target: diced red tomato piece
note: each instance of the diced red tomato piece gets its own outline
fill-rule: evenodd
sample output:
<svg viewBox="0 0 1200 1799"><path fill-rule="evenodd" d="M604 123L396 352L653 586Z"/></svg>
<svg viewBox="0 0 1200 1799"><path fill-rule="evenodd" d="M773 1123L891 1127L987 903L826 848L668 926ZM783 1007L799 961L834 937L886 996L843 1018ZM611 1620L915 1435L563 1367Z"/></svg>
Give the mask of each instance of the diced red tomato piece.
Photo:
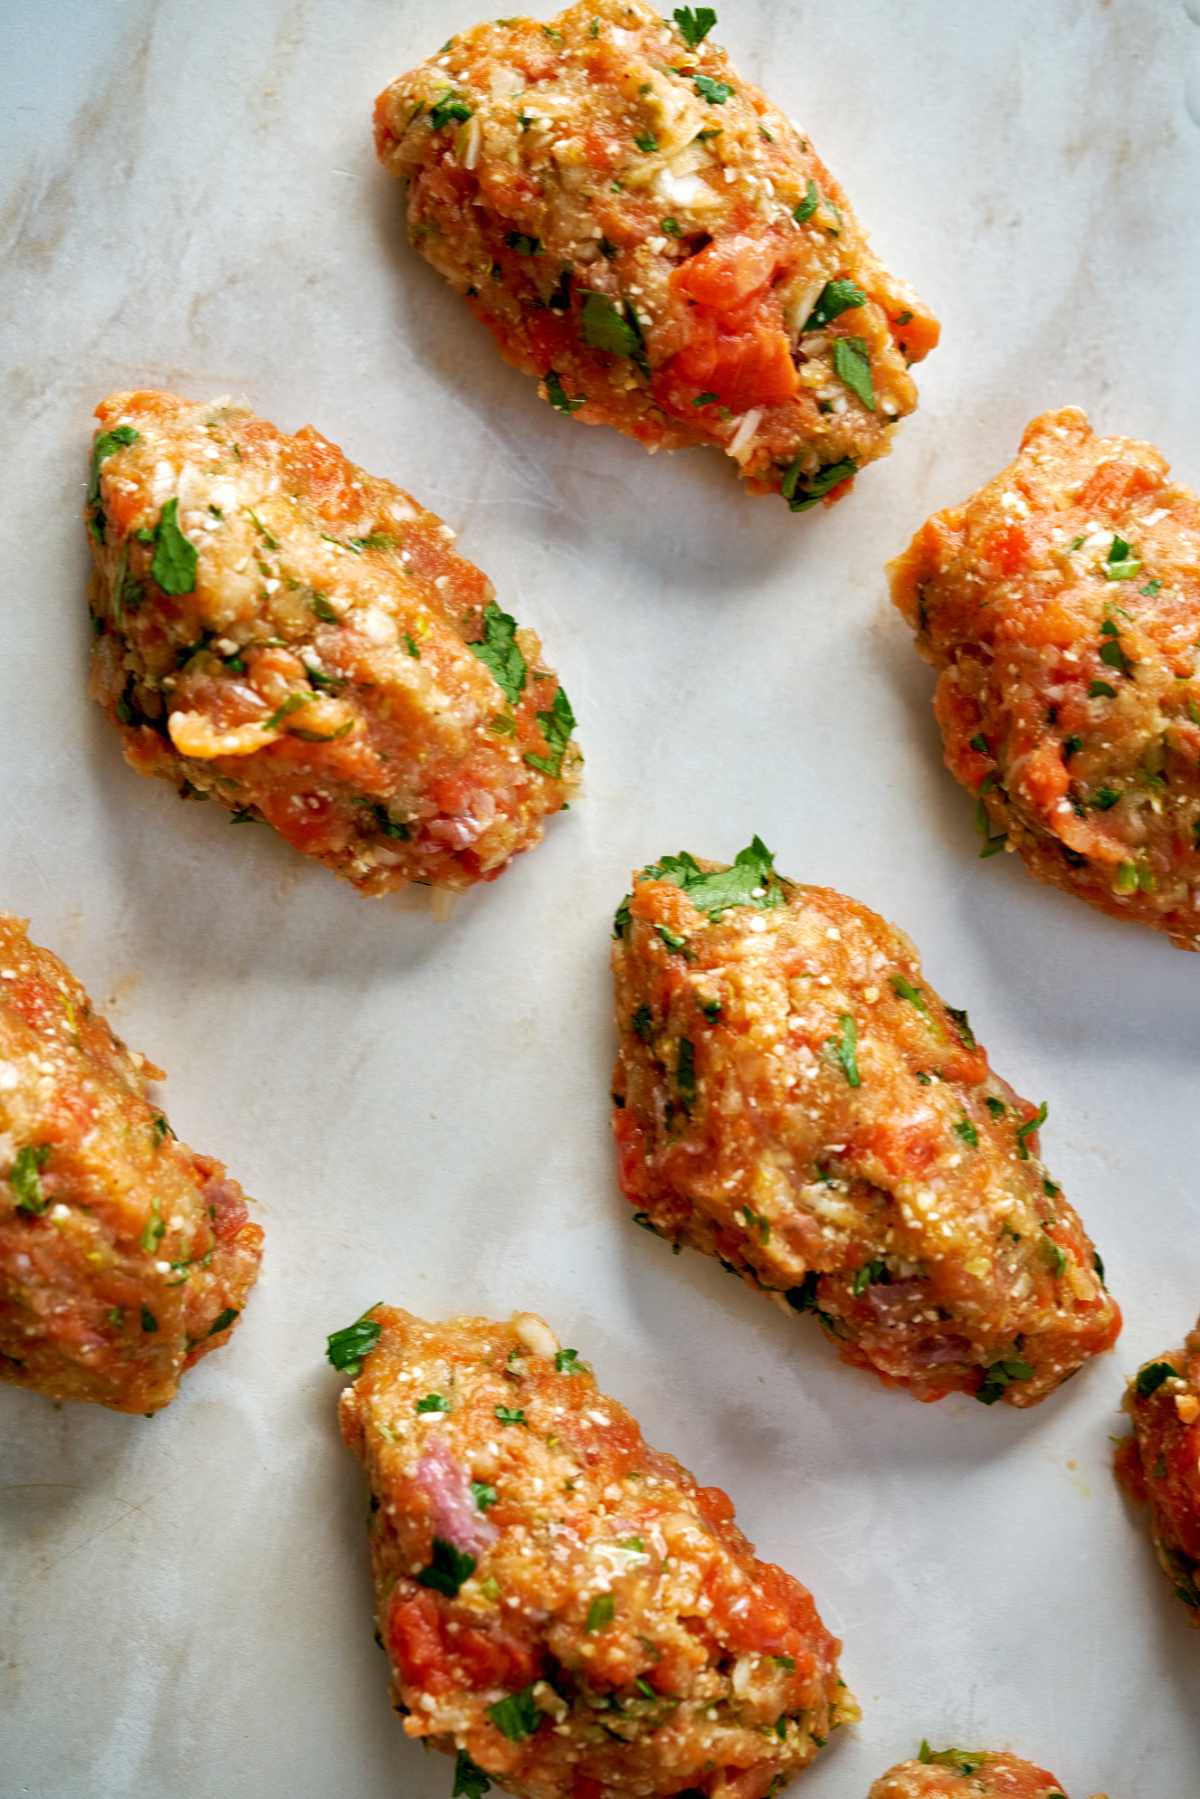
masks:
<svg viewBox="0 0 1200 1799"><path fill-rule="evenodd" d="M732 236L715 241L682 264L672 275L672 284L689 298L717 312L727 312L737 307L769 281L780 260L779 244L773 239Z"/></svg>
<svg viewBox="0 0 1200 1799"><path fill-rule="evenodd" d="M1141 465L1117 459L1101 464L1079 491L1077 502L1083 516L1095 511L1101 511L1118 507L1139 495L1157 491L1162 485L1160 474Z"/></svg>
<svg viewBox="0 0 1200 1799"><path fill-rule="evenodd" d="M1014 522L1000 526L989 534L981 547L984 558L1003 575L1008 576L1018 573L1025 565L1028 558L1030 546L1028 535L1024 527Z"/></svg>

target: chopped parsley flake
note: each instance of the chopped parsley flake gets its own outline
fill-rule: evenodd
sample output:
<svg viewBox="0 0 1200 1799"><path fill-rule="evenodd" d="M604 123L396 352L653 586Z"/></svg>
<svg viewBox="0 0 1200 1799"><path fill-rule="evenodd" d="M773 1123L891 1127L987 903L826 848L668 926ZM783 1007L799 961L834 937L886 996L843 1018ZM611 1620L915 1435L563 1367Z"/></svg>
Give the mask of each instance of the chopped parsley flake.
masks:
<svg viewBox="0 0 1200 1799"><path fill-rule="evenodd" d="M267 548L276 551L280 548L279 542L261 520L252 508L247 507L246 512L259 534Z"/></svg>
<svg viewBox="0 0 1200 1799"><path fill-rule="evenodd" d="M631 1017L631 1027L640 1040L647 1043L651 1040L653 1029L653 1018L651 1009L648 1004L642 1003L635 1010Z"/></svg>
<svg viewBox="0 0 1200 1799"><path fill-rule="evenodd" d="M525 752L523 760L552 779L561 779L563 761L576 721L565 690L560 686L556 691L551 709L538 711L536 716L548 744L548 752L544 756L535 752Z"/></svg>
<svg viewBox="0 0 1200 1799"><path fill-rule="evenodd" d="M676 1071L676 1083L681 1094L689 1101L695 1097L696 1085L694 1047L690 1039L681 1036L679 1041Z"/></svg>
<svg viewBox="0 0 1200 1799"><path fill-rule="evenodd" d="M763 1242L769 1241L771 1234L771 1227L770 1220L764 1215L756 1212L748 1205L744 1205L740 1210L743 1219L748 1229L756 1231Z"/></svg>
<svg viewBox="0 0 1200 1799"><path fill-rule="evenodd" d="M975 1396L983 1404L990 1405L999 1400L1012 1383L1033 1378L1034 1368L1018 1354L1006 1358L1002 1358L985 1368L983 1381Z"/></svg>
<svg viewBox="0 0 1200 1799"><path fill-rule="evenodd" d="M229 1307L220 1312L209 1328L205 1337L209 1338L227 1329L239 1315L237 1309Z"/></svg>
<svg viewBox="0 0 1200 1799"><path fill-rule="evenodd" d="M386 551L394 548L396 539L388 533L375 531L363 536L351 537L347 542L347 546L356 553L367 551Z"/></svg>
<svg viewBox="0 0 1200 1799"><path fill-rule="evenodd" d="M704 6L693 8L689 6L675 9L673 16L680 33L690 48L695 49L711 31L717 22L717 16L712 8Z"/></svg>
<svg viewBox="0 0 1200 1799"><path fill-rule="evenodd" d="M991 836L991 826L984 796L997 785L995 773L988 773L977 789L977 798L975 814L976 828L981 840L980 859L987 859L1003 850L1007 842L1007 833L1001 833L995 836Z"/></svg>
<svg viewBox="0 0 1200 1799"><path fill-rule="evenodd" d="M451 1598L456 1597L460 1589L475 1571L476 1559L473 1555L459 1550L447 1540L434 1536L431 1562L416 1577L418 1584Z"/></svg>
<svg viewBox="0 0 1200 1799"><path fill-rule="evenodd" d="M543 377L548 399L554 408L567 415L574 413L587 403L587 396L583 394L573 399L567 395L560 376L553 368Z"/></svg>
<svg viewBox="0 0 1200 1799"><path fill-rule="evenodd" d="M973 1775L985 1764L987 1757L983 1752L968 1752L955 1748L934 1752L926 1740L922 1740L917 1758L921 1763L948 1767L965 1776ZM1045 1799L1054 1799L1054 1794L1048 1794Z"/></svg>
<svg viewBox="0 0 1200 1799"><path fill-rule="evenodd" d="M692 79L696 94L712 105L724 105L735 91L729 84L704 75L697 75Z"/></svg>
<svg viewBox="0 0 1200 1799"><path fill-rule="evenodd" d="M582 309L582 328L585 343L590 347L644 364L645 354L641 331L636 315L627 301L620 311L612 300L600 293L590 291L585 296Z"/></svg>
<svg viewBox="0 0 1200 1799"><path fill-rule="evenodd" d="M1046 1120L1048 1113L1047 1102L1042 1102L1034 1115L1017 1128L1016 1134L1019 1159L1029 1159L1030 1155L1028 1144L1028 1138L1039 1130Z"/></svg>
<svg viewBox="0 0 1200 1799"><path fill-rule="evenodd" d="M562 1348L555 1352L554 1360L556 1371L570 1375L586 1372L586 1365L580 1361L578 1351L573 1348Z"/></svg>
<svg viewBox="0 0 1200 1799"><path fill-rule="evenodd" d="M822 1309L817 1303L820 1277L817 1271L810 1270L799 1285L786 1290L784 1296L786 1303L797 1312L812 1312L823 1326L836 1336L839 1332L837 1319Z"/></svg>
<svg viewBox="0 0 1200 1799"><path fill-rule="evenodd" d="M505 244L519 254L530 256L540 255L542 251L541 241L538 237L515 231L510 231L505 236Z"/></svg>
<svg viewBox="0 0 1200 1799"><path fill-rule="evenodd" d="M813 215L821 201L821 192L811 177L807 181L805 198L795 208L792 216L797 223L804 223Z"/></svg>
<svg viewBox="0 0 1200 1799"><path fill-rule="evenodd" d="M1148 1364L1139 1370L1135 1380L1135 1386L1138 1397L1145 1399L1150 1397L1169 1379L1178 1378L1178 1371L1172 1364L1159 1360Z"/></svg>
<svg viewBox="0 0 1200 1799"><path fill-rule="evenodd" d="M534 1700L532 1686L509 1696L487 1707L487 1712L492 1722L508 1740L515 1742L524 1740L536 1731L541 1720L541 1715Z"/></svg>
<svg viewBox="0 0 1200 1799"><path fill-rule="evenodd" d="M605 1629L613 1620L615 1609L614 1595L609 1592L595 1596L589 1606L586 1619L585 1630L590 1634Z"/></svg>
<svg viewBox="0 0 1200 1799"><path fill-rule="evenodd" d="M855 1272L852 1282L852 1292L855 1297L860 1297L872 1283L889 1283L889 1276L886 1262L877 1259L864 1264Z"/></svg>
<svg viewBox="0 0 1200 1799"><path fill-rule="evenodd" d="M977 1147L979 1139L976 1127L970 1120L964 1117L954 1123L953 1128L956 1135L971 1147Z"/></svg>
<svg viewBox="0 0 1200 1799"><path fill-rule="evenodd" d="M1155 578L1150 580L1139 590L1142 595L1149 597L1155 597L1161 589L1163 584L1160 579Z"/></svg>
<svg viewBox="0 0 1200 1799"><path fill-rule="evenodd" d="M1043 1234L1038 1241L1038 1253L1053 1275L1058 1276L1063 1273L1067 1265L1067 1256L1059 1244L1047 1234Z"/></svg>
<svg viewBox="0 0 1200 1799"><path fill-rule="evenodd" d="M369 1316L381 1302L375 1302L353 1324L329 1335L327 1342L327 1359L334 1368L354 1378L361 1372L362 1360L377 1344L383 1326Z"/></svg>
<svg viewBox="0 0 1200 1799"><path fill-rule="evenodd" d="M152 1255L157 1249L165 1233L166 1225L160 1214L160 1202L157 1196L152 1196L147 1220L139 1239L141 1248Z"/></svg>
<svg viewBox="0 0 1200 1799"><path fill-rule="evenodd" d="M833 320L846 311L864 305L867 295L853 280L842 278L827 283L802 329L804 333L823 329Z"/></svg>
<svg viewBox="0 0 1200 1799"><path fill-rule="evenodd" d="M448 89L430 109L430 123L433 130L440 129L452 121L465 122L471 118L472 110L463 99Z"/></svg>
<svg viewBox="0 0 1200 1799"><path fill-rule="evenodd" d="M872 412L876 410L876 405L871 366L866 340L858 337L847 337L836 340L833 349L833 362L834 372L846 387Z"/></svg>
<svg viewBox="0 0 1200 1799"><path fill-rule="evenodd" d="M1117 670L1126 677L1133 673L1133 664L1120 644L1118 628L1111 620L1105 620L1101 627L1101 632L1106 640L1102 645L1100 651L1100 659L1104 664Z"/></svg>
<svg viewBox="0 0 1200 1799"><path fill-rule="evenodd" d="M992 1117L999 1118L1005 1115L1006 1109L1005 1103L995 1096L986 1096L985 1103Z"/></svg>
<svg viewBox="0 0 1200 1799"><path fill-rule="evenodd" d="M159 1328L158 1322L155 1316L146 1305L142 1304L140 1308L140 1321L143 1331L149 1334L156 1333Z"/></svg>
<svg viewBox="0 0 1200 1799"><path fill-rule="evenodd" d="M265 731L276 729L282 722L298 710L311 703L314 697L311 692L297 692L289 695L281 704L262 724L261 728Z"/></svg>
<svg viewBox="0 0 1200 1799"><path fill-rule="evenodd" d="M369 806L374 823L384 835L399 841L410 841L412 832L406 823L393 820L386 806L381 803L375 803Z"/></svg>
<svg viewBox="0 0 1200 1799"><path fill-rule="evenodd" d="M198 557L195 547L178 526L178 498L173 498L164 505L154 535L154 551L150 571L154 581L164 593L175 596L194 592Z"/></svg>
<svg viewBox="0 0 1200 1799"><path fill-rule="evenodd" d="M484 1512L497 1502L498 1495L496 1489L488 1483L477 1481L471 1481L470 1486L472 1496L478 1510Z"/></svg>
<svg viewBox="0 0 1200 1799"><path fill-rule="evenodd" d="M637 148L645 153L656 153L659 147L658 140L654 133L649 131L643 131L635 134L634 141Z"/></svg>
<svg viewBox="0 0 1200 1799"><path fill-rule="evenodd" d="M901 999L909 1003L928 1019L930 1015L926 998L922 991L911 984L904 976L898 974L891 977L891 985L895 994Z"/></svg>
<svg viewBox="0 0 1200 1799"><path fill-rule="evenodd" d="M1088 698L1102 697L1109 698L1116 698L1116 689L1108 682L1098 679L1093 679L1089 685L1088 692Z"/></svg>
<svg viewBox="0 0 1200 1799"><path fill-rule="evenodd" d="M44 1212L49 1202L42 1186L40 1171L46 1166L51 1154L51 1147L47 1145L30 1146L26 1145L17 1152L9 1177L10 1185L17 1196L15 1208L37 1216Z"/></svg>
<svg viewBox="0 0 1200 1799"><path fill-rule="evenodd" d="M120 425L112 430L102 433L97 437L93 446L90 481L87 496L87 504L94 504L99 497L100 472L102 463L120 448L131 446L140 440L139 434L132 426Z"/></svg>
<svg viewBox="0 0 1200 1799"><path fill-rule="evenodd" d="M1133 579L1141 570L1143 564L1130 544L1119 535L1114 535L1103 570L1106 579L1113 581Z"/></svg>
<svg viewBox="0 0 1200 1799"><path fill-rule="evenodd" d="M492 674L511 704L518 703L526 682L527 664L516 638L516 621L492 600L482 614L483 636L467 646Z"/></svg>
<svg viewBox="0 0 1200 1799"><path fill-rule="evenodd" d="M781 494L793 512L808 511L836 487L857 473L858 464L853 458L847 458L819 468L813 473L806 476L802 471L802 459L798 457L785 472L781 484Z"/></svg>
<svg viewBox="0 0 1200 1799"><path fill-rule="evenodd" d="M840 1066L849 1085L853 1088L861 1087L861 1077L857 1060L857 1028L853 1015L842 1013L839 1017L840 1036L829 1038L827 1046Z"/></svg>
<svg viewBox="0 0 1200 1799"><path fill-rule="evenodd" d="M418 1414L450 1413L451 1408L450 1403L441 1393L431 1393L417 1400L415 1409Z"/></svg>
<svg viewBox="0 0 1200 1799"><path fill-rule="evenodd" d="M659 863L649 865L642 871L644 878L661 880L681 888L699 911L705 912L714 922L728 909L751 906L763 911L782 905L785 896L779 877L774 873L774 857L756 834L749 846L739 851L731 868L703 872L688 851L662 858Z"/></svg>
<svg viewBox="0 0 1200 1799"><path fill-rule="evenodd" d="M506 1425L528 1425L524 1410L519 1408L511 1408L498 1403L495 1408L495 1416L500 1423Z"/></svg>
<svg viewBox="0 0 1200 1799"><path fill-rule="evenodd" d="M484 1799L491 1789L489 1777L477 1765L466 1751L459 1749L456 1753L454 1780L451 1799Z"/></svg>

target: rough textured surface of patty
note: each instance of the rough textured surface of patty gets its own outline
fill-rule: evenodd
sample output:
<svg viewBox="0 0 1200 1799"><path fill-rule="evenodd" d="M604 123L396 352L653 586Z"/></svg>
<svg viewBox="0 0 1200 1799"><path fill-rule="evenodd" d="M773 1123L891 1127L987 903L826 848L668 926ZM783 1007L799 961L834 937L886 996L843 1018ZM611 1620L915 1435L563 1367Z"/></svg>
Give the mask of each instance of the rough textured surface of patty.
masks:
<svg viewBox="0 0 1200 1799"><path fill-rule="evenodd" d="M917 648L939 671L935 702L949 769L977 798L984 854L1015 849L1036 877L1065 888L1106 913L1148 924L1189 950L1200 943L1200 503L1169 476L1166 460L1149 444L1094 435L1083 412L1070 407L1032 421L1015 462L963 504L932 516L890 569L894 602L917 632Z"/></svg>
<svg viewBox="0 0 1200 1799"><path fill-rule="evenodd" d="M1190 1623L1200 1628L1200 1325L1196 1326L1182 1347L1144 1365L1128 1386L1123 1406L1132 1419L1132 1434L1117 1447L1117 1473L1131 1496L1150 1507L1153 1538L1158 1559L1178 1598L1187 1606Z"/></svg>
<svg viewBox="0 0 1200 1799"><path fill-rule="evenodd" d="M490 1781L523 1799L651 1799L688 1792L696 1799L762 1799L812 1760L834 1728L858 1714L837 1673L838 1643L823 1626L808 1592L780 1568L758 1561L721 1489L701 1486L674 1458L648 1446L630 1413L598 1389L591 1369L533 1314L518 1314L507 1324L462 1317L434 1326L380 1304L330 1340L330 1360L356 1378L340 1397L342 1435L366 1468L371 1494L369 1523L379 1634L391 1661L394 1699L409 1734L457 1757L456 1793L482 1794Z"/></svg>
<svg viewBox="0 0 1200 1799"><path fill-rule="evenodd" d="M500 609L485 575L453 551L453 531L390 482L366 474L310 426L290 437L243 408L221 401L197 405L162 392L111 395L99 408L87 521L94 563L92 691L121 730L127 759L139 772L166 776L187 796L216 798L240 821L265 820L290 843L373 896L413 881L453 889L497 877L514 855L540 841L543 817L560 809L579 780L580 756L571 738L574 720L565 692L541 660L539 639Z"/></svg>
<svg viewBox="0 0 1200 1799"><path fill-rule="evenodd" d="M923 1742L918 1759L899 1764L880 1777L871 1788L867 1799L1069 1799L1064 1789L1051 1773L1008 1753L966 1751L955 1748L933 1751ZM1105 1795L1097 1794L1093 1799L1105 1799Z"/></svg>
<svg viewBox="0 0 1200 1799"><path fill-rule="evenodd" d="M56 1399L88 1400L133 1414L153 1412L173 1399L183 1370L228 1339L258 1274L263 1231L249 1221L242 1191L220 1163L181 1144L145 1090L162 1072L120 1043L79 983L53 954L29 941L23 921L0 913L0 1378Z"/></svg>
<svg viewBox="0 0 1200 1799"><path fill-rule="evenodd" d="M849 1360L929 1401L956 1389L1023 1407L1039 1402L1118 1336L1121 1313L1105 1289L1101 1264L1079 1219L1040 1159L1038 1128L1046 1116L993 1072L963 1013L947 1006L923 977L916 950L905 935L864 906L828 889L793 884L775 874L771 855L757 838L730 869L681 854L642 870L616 916L612 951L619 1046L613 1088L620 1180L638 1223L674 1244L699 1248L788 1308L814 1313Z"/></svg>
<svg viewBox="0 0 1200 1799"><path fill-rule="evenodd" d="M708 444L726 452L753 491L781 493L797 511L843 494L858 469L890 449L891 427L917 404L909 368L937 343L938 324L907 286L888 274L871 252L844 192L796 126L739 76L691 8L688 23L667 21L639 0L584 0L548 24L508 17L456 35L430 60L384 89L375 106L376 147L385 168L409 182L408 215L412 241L491 329L506 360L539 378L543 398L586 423L614 425L652 449Z"/></svg>

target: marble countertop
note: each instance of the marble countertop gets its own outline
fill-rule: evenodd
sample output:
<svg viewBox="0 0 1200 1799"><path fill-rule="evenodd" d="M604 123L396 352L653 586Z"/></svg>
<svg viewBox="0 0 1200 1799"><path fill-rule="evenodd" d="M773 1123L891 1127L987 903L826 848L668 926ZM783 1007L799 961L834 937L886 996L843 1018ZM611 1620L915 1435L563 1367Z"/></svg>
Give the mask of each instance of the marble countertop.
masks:
<svg viewBox="0 0 1200 1799"><path fill-rule="evenodd" d="M1150 437L1200 486L1195 312L1200 283L1200 4L1161 0L1009 0L998 6L719 0L720 32L739 66L809 128L886 259L941 312L944 343L919 373L923 406L844 506L805 518L742 495L718 457L659 457L553 416L405 242L399 189L374 167L369 131L373 94L474 16L474 0L59 0L52 8L9 8L2 85L3 387L7 469L0 542L10 635L0 674L8 737L0 778L5 905L72 963L125 1036L171 1070L164 1096L181 1135L225 1159L261 1204L267 1265L242 1329L152 1423L0 1391L0 1786L15 1799L441 1797L451 1765L421 1757L387 1707L385 1662L373 1645L359 1473L338 1443L323 1337L384 1294L419 1311L540 1309L663 1444L732 1493L760 1552L795 1569L839 1634L865 1719L799 1783L806 1799L851 1799L921 1738L1013 1747L1054 1768L1074 1798L1176 1799L1199 1784L1198 1650L1108 1472L1123 1377L1183 1334L1200 1304L1197 963L1031 883L1011 857L978 862L969 800L942 770L924 669L887 602L881 567L925 516L1001 466L1036 411L1077 401L1100 429ZM1044 1153L1102 1248L1128 1323L1116 1353L1030 1416L955 1400L923 1408L839 1365L815 1329L793 1328L699 1257L675 1258L628 1226L607 1137L608 921L631 866L678 847L726 857L758 831L791 876L836 885L887 912L919 942L931 981L970 1012L1000 1071L1051 1106ZM571 691L588 765L584 796L533 855L439 923L419 903L368 903L274 842L134 778L84 690L86 553L80 524L91 407L111 388L162 385L196 397L232 392L289 430L309 421L448 518L512 610L536 625Z"/></svg>

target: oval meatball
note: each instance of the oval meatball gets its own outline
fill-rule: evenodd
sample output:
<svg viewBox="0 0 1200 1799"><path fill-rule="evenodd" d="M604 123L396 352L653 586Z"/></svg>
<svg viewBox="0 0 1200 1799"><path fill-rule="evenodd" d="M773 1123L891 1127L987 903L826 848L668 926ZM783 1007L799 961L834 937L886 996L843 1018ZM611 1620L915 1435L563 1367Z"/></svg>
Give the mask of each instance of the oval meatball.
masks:
<svg viewBox="0 0 1200 1799"><path fill-rule="evenodd" d="M1159 1561L1178 1598L1188 1609L1189 1621L1200 1628L1200 1324L1180 1349L1143 1365L1127 1389L1124 1406L1132 1420L1132 1434L1118 1446L1116 1462L1119 1477L1133 1498L1149 1505L1155 1550Z"/></svg>
<svg viewBox="0 0 1200 1799"><path fill-rule="evenodd" d="M1200 946L1200 586L1196 558L1200 510L1196 497L1169 479L1165 458L1145 442L1095 436L1082 412L1071 408L1038 417L1026 430L1016 461L964 503L932 516L890 569L894 602L916 631L918 651L939 670L935 704L949 769L976 797L983 856L1012 849L1036 877L1066 889L1112 916L1139 920L1188 950Z"/></svg>
<svg viewBox="0 0 1200 1799"><path fill-rule="evenodd" d="M518 1314L506 1325L468 1316L434 1326L381 1304L329 1339L329 1360L354 1378L339 1402L343 1437L367 1469L378 1632L391 1662L394 1701L409 1735L457 1756L456 1792L482 1795L490 1782L524 1799L646 1799L689 1792L697 1799L761 1799L811 1761L833 1730L858 1714L837 1673L838 1643L822 1625L810 1594L783 1570L757 1559L721 1489L701 1486L674 1458L648 1446L630 1413L598 1389L591 1369L534 1314Z"/></svg>
<svg viewBox="0 0 1200 1799"><path fill-rule="evenodd" d="M246 410L220 401L198 406L166 393L114 394L99 407L87 517L93 557L93 692L122 732L126 757L139 772L167 776L187 797L216 798L240 822L266 821L290 843L373 896L413 882L454 889L495 878L516 854L541 840L543 817L560 809L577 783L581 759L572 739L574 720L565 692L542 662L538 638L499 608L487 577L452 550L453 531L391 483L367 474L309 426L290 437Z"/></svg>
<svg viewBox="0 0 1200 1799"><path fill-rule="evenodd" d="M680 853L642 870L616 916L613 955L619 1047L613 1086L620 1180L638 1223L674 1244L700 1249L787 1308L815 1314L846 1359L929 1401L960 1389L987 1403L1036 1404L1117 1337L1121 1313L1106 1291L1101 1264L1076 1214L1040 1159L1038 1129L1046 1116L993 1072L966 1019L930 988L909 939L868 908L829 889L794 884L777 876L770 853L757 838L729 868Z"/></svg>
<svg viewBox="0 0 1200 1799"><path fill-rule="evenodd" d="M260 1270L262 1230L249 1220L241 1189L220 1163L181 1144L146 1089L162 1073L123 1045L93 1006L81 985L53 953L29 941L24 921L0 913L0 1378L53 1398L92 1401L126 1413L153 1413L174 1398L183 1371L228 1339Z"/></svg>
<svg viewBox="0 0 1200 1799"><path fill-rule="evenodd" d="M1068 1799L1065 1790L1052 1774L1008 1753L966 1751L955 1748L933 1751L923 1742L918 1759L896 1765L873 1784L867 1799ZM1106 1799L1100 1793L1093 1799Z"/></svg>
<svg viewBox="0 0 1200 1799"><path fill-rule="evenodd" d="M640 0L582 0L547 25L529 18L502 18L451 38L436 56L385 88L375 104L375 146L385 168L408 182L408 219L413 244L472 306L510 363L539 378L541 394L559 413L614 426L651 450L708 444L726 453L752 491L781 493L795 511L841 497L859 468L890 450L891 428L917 404L909 367L937 343L938 323L911 292L876 261L841 187L791 121L739 75L708 35L713 15L680 8L672 25Z"/></svg>

